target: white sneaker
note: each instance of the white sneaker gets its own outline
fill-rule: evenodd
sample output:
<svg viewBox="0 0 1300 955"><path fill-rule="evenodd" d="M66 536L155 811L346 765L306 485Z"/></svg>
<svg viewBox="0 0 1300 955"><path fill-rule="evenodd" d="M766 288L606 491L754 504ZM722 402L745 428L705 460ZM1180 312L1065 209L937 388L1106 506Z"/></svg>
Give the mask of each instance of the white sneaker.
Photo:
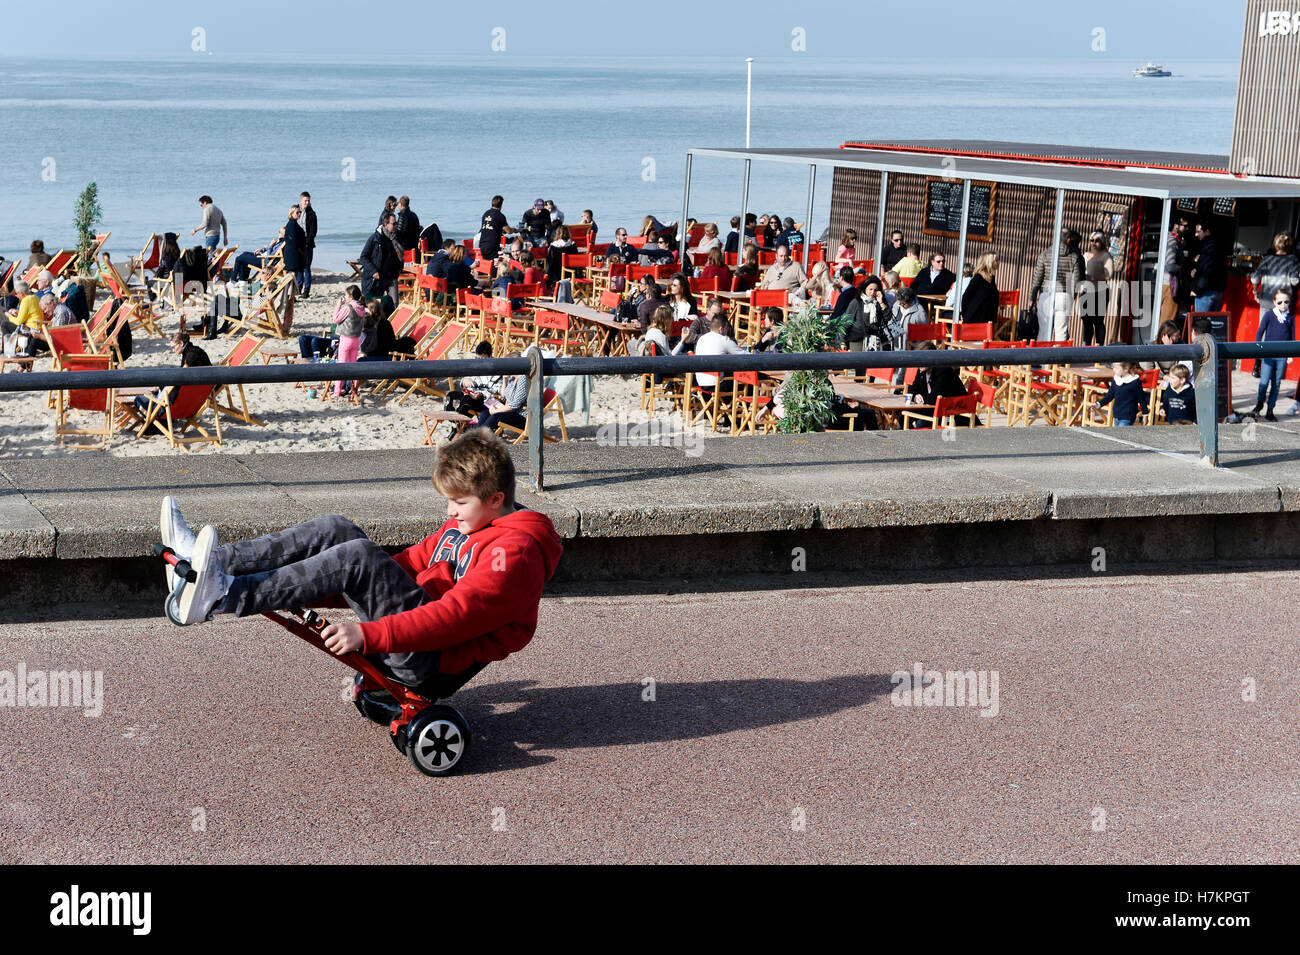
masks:
<svg viewBox="0 0 1300 955"><path fill-rule="evenodd" d="M173 496L165 496L162 500L160 516L160 536L162 544L175 552L179 558L189 560L193 553L196 539L195 535L184 520L177 502ZM175 589L175 571L171 564L165 563L166 584L169 594Z"/></svg>
<svg viewBox="0 0 1300 955"><path fill-rule="evenodd" d="M194 582L185 585L180 595L176 609L180 625L185 626L204 621L210 618L217 604L226 596L233 578L225 574L217 549L217 535L214 527L206 524L196 537L193 553L190 559L195 576Z"/></svg>

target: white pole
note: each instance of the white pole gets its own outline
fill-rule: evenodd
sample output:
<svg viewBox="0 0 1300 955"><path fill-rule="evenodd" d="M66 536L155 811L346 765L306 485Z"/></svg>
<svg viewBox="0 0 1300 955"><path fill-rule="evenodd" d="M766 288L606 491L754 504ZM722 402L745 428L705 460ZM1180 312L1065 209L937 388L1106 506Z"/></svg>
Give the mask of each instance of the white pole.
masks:
<svg viewBox="0 0 1300 955"><path fill-rule="evenodd" d="M746 122L746 134L745 145L747 149L750 148L750 120L752 96L752 65L754 58L746 58L747 68Z"/></svg>

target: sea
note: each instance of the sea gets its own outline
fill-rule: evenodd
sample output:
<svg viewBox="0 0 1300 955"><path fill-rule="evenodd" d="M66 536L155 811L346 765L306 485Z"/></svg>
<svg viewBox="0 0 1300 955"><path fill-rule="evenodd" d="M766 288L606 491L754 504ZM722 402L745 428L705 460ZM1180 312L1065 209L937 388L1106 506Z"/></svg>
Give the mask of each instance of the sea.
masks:
<svg viewBox="0 0 1300 955"><path fill-rule="evenodd" d="M150 232L178 231L184 240L201 219L198 196L209 193L228 218L231 242L250 250L271 240L301 191L309 191L320 219L315 268L337 270L359 252L389 195L407 195L422 224L436 221L449 238L469 237L493 194L501 193L512 223L538 198L554 199L569 222L591 208L604 237L620 224L636 230L646 213L671 223L681 217L686 149L745 146L747 82L744 60L475 57L360 62L195 56L187 59L0 58L0 126L11 132L0 155L0 255L25 260L30 240L41 237L50 253L74 245L73 207L84 186L95 181L115 260L140 251ZM750 101L750 144L755 147L836 147L846 140L871 138L978 139L1228 153L1239 61L1166 62L1172 78L1135 79L1132 64L1107 55L1076 59L816 59L795 55L754 61ZM699 156L692 167L691 216L725 225L741 208L743 162ZM749 210L805 219L808 183L806 167L756 162L751 179ZM829 210L831 176L818 176L811 233L822 234Z"/></svg>

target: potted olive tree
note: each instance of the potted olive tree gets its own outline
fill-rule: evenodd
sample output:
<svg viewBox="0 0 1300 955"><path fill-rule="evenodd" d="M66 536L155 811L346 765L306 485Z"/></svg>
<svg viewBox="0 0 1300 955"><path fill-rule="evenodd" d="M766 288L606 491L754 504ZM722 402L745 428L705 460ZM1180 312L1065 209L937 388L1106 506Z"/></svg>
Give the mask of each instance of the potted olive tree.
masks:
<svg viewBox="0 0 1300 955"><path fill-rule="evenodd" d="M94 310L98 281L98 270L93 255L98 224L102 216L102 210L98 200L97 182L90 182L80 195L74 208L74 225L78 242L75 264L76 272L71 278L82 287L89 309Z"/></svg>
<svg viewBox="0 0 1300 955"><path fill-rule="evenodd" d="M782 433L804 433L822 430L831 417L834 399L834 390L827 371L802 370L789 372L783 394L784 415L778 426ZM848 322L844 317L833 319L819 312L815 305L810 303L800 310L791 314L779 338L779 350L786 353L808 352L815 353L831 349L846 330Z"/></svg>

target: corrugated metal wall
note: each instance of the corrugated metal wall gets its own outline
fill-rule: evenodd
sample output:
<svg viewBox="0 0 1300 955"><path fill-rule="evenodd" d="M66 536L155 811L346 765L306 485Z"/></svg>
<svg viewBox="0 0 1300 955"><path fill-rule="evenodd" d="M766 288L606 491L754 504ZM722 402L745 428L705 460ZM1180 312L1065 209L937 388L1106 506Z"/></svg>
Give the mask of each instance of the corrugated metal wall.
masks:
<svg viewBox="0 0 1300 955"><path fill-rule="evenodd" d="M972 262L985 251L994 251L999 255L998 289L1021 289L1022 307L1026 307L1035 260L1050 243L1055 210L1055 190L1000 182L997 191L992 242L968 240L966 250L967 260ZM873 257L879 198L879 172L837 167L834 172L831 203L829 252L832 256L846 226L856 229L861 257ZM923 234L925 176L890 174L885 230L902 229L907 241L921 244L923 261L933 252L942 252L955 272L958 239ZM1096 227L1103 206L1125 209L1124 234L1133 237L1137 203L1124 197L1091 192L1065 191L1063 225L1075 229L1085 237ZM1128 241L1123 262L1114 263L1121 281L1135 274L1139 252L1136 242ZM1128 340L1128 316L1116 314L1107 321L1107 341ZM1076 316L1070 322L1070 338L1082 341L1082 324ZM1112 292L1112 302L1120 298Z"/></svg>
<svg viewBox="0 0 1300 955"><path fill-rule="evenodd" d="M1300 34L1289 31L1300 22L1300 7L1268 0L1247 0L1230 163L1232 172L1291 177L1300 176L1300 63ZM1260 36L1260 16L1264 15L1266 32L1269 14L1273 9L1289 17L1286 34L1277 33Z"/></svg>

